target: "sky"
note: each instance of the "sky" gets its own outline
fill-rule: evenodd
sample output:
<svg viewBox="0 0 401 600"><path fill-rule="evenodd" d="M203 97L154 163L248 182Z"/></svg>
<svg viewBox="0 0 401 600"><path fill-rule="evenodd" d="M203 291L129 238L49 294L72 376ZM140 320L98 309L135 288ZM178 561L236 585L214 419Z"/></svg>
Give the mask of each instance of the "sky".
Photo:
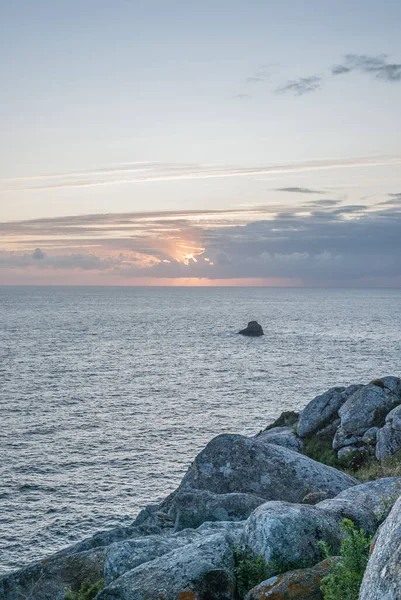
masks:
<svg viewBox="0 0 401 600"><path fill-rule="evenodd" d="M401 3L397 0L305 0L210 0L68 0L0 0L0 285L221 285L401 287Z"/></svg>

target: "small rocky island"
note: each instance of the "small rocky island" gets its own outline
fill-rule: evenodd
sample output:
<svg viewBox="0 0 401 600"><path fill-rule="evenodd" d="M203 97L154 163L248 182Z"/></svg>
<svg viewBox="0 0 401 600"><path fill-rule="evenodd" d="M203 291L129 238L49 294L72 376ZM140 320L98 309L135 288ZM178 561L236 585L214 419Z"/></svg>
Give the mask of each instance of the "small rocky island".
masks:
<svg viewBox="0 0 401 600"><path fill-rule="evenodd" d="M359 600L401 600L401 379L389 376L363 384L332 388L310 401L301 413L287 412L254 436L223 434L211 440L195 459L177 489L159 504L146 506L131 525L101 532L42 561L0 578L0 600L256 600L324 600L328 598ZM355 540L366 549L365 555L357 555L358 572L350 572L342 553L350 549ZM352 595L326 596L324 591L328 576L349 593L347 575L353 590Z"/></svg>
<svg viewBox="0 0 401 600"><path fill-rule="evenodd" d="M261 325L256 321L249 321L247 327L238 332L240 334L245 336L254 337L258 337L264 335L264 333Z"/></svg>

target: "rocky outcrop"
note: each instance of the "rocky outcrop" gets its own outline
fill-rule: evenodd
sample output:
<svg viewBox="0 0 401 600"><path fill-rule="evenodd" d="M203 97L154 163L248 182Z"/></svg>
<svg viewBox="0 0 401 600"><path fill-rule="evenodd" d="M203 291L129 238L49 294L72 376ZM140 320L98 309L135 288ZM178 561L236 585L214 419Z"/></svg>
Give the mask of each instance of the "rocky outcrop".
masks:
<svg viewBox="0 0 401 600"><path fill-rule="evenodd" d="M97 596L97 600L146 600L162 598L164 600L234 600L235 588L234 560L231 542L224 533L217 533L184 546L160 557L145 563L129 571L108 586Z"/></svg>
<svg viewBox="0 0 401 600"><path fill-rule="evenodd" d="M374 544L372 553L367 566L363 580L360 592L359 600L401 600L401 497L394 506L390 514L382 526L379 534Z"/></svg>
<svg viewBox="0 0 401 600"><path fill-rule="evenodd" d="M249 321L247 327L238 332L240 334L245 336L254 337L258 337L264 335L264 333L261 325L256 321Z"/></svg>
<svg viewBox="0 0 401 600"><path fill-rule="evenodd" d="M195 489L208 490L216 494L241 493L249 493L268 500L286 500L290 502L300 502L309 492L326 491L331 498L345 489L358 483L356 479L331 467L319 463L303 455L283 447L268 443L258 438L248 438L240 435L224 434L214 438L196 458L179 487L179 491Z"/></svg>
<svg viewBox="0 0 401 600"><path fill-rule="evenodd" d="M386 415L398 404L401 403L400 388L400 379L393 377L385 377L373 383L363 386L350 396L340 409L339 414L341 421L333 441L333 448L338 449L342 447L362 442L364 434L372 427L383 427Z"/></svg>
<svg viewBox="0 0 401 600"><path fill-rule="evenodd" d="M351 520L368 533L373 534L381 523L385 520L394 504L401 495L401 478L385 478L358 485L342 492L334 498L325 500L318 503L315 507L329 512L341 518L347 518Z"/></svg>
<svg viewBox="0 0 401 600"><path fill-rule="evenodd" d="M392 455L401 449L401 406L397 406L387 414L385 421L385 425L376 432L376 456L378 460L382 460Z"/></svg>
<svg viewBox="0 0 401 600"><path fill-rule="evenodd" d="M141 511L131 526L104 531L56 554L46 560L0 578L0 600L63 600L66 590L78 591L83 583L94 583L103 577L106 585L96 600L146 600L160 598L164 600L231 600L237 599L234 550L241 546L264 558L273 577L251 590L247 600L266 599L320 600L319 582L328 564L281 573L299 563L314 564L322 559L318 541L324 540L336 553L344 536L340 523L345 516L377 539L361 591L361 600L401 600L399 538L401 534L401 478L388 478L362 484L348 474L311 459L303 453L314 455L313 443L333 456L331 444L343 460L382 460L401 448L401 381L394 377L385 377L369 384L332 389L314 399L301 414L286 412L265 430L252 437L230 434L216 436L196 457L177 490L159 504L150 505Z"/></svg>
<svg viewBox="0 0 401 600"><path fill-rule="evenodd" d="M324 540L335 553L339 548L342 539L341 520L336 515L313 506L280 502L267 502L256 509L248 519L245 524L242 540L244 546L250 547L256 556L262 555L268 563L276 562L280 564L288 563L293 564L302 561L319 561L321 557L321 551L317 542Z"/></svg>
<svg viewBox="0 0 401 600"><path fill-rule="evenodd" d="M325 560L310 568L294 570L273 577L263 582L251 590L247 595L245 600L323 600L323 595L321 591L321 584L322 580L328 573L337 559L335 558L331 560Z"/></svg>
<svg viewBox="0 0 401 600"><path fill-rule="evenodd" d="M104 547L69 555L57 555L0 578L0 600L63 600L67 590L78 591L83 582L94 583L103 578L104 560Z"/></svg>

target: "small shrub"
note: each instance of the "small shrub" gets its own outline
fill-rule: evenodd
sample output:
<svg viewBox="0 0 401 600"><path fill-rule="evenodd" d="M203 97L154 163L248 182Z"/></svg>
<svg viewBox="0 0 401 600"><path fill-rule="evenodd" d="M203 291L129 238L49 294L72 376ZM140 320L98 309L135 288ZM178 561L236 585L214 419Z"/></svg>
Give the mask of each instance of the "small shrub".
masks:
<svg viewBox="0 0 401 600"><path fill-rule="evenodd" d="M370 385L374 385L381 388L385 388L384 382L380 379L375 379L369 382Z"/></svg>
<svg viewBox="0 0 401 600"><path fill-rule="evenodd" d="M237 586L237 591L240 598L243 598L247 593L251 589L269 577L269 568L263 556L255 556L252 550L248 547L243 548L239 547L234 549L235 574Z"/></svg>
<svg viewBox="0 0 401 600"><path fill-rule="evenodd" d="M345 536L340 549L340 560L333 565L332 570L327 576L323 578L321 587L323 594L324 600L358 600L359 592L368 559L371 540L362 529L357 529L354 523L348 519L343 519L342 526ZM320 542L320 546L326 558L330 558L330 552L328 546L324 542Z"/></svg>
<svg viewBox="0 0 401 600"><path fill-rule="evenodd" d="M284 411L276 420L265 428L265 431L278 427L292 426L292 427L296 426L299 419L299 413L292 411Z"/></svg>
<svg viewBox="0 0 401 600"><path fill-rule="evenodd" d="M64 600L93 600L98 593L104 588L104 580L100 580L93 584L89 582L83 582L80 588L79 592L75 592L69 591L64 595Z"/></svg>

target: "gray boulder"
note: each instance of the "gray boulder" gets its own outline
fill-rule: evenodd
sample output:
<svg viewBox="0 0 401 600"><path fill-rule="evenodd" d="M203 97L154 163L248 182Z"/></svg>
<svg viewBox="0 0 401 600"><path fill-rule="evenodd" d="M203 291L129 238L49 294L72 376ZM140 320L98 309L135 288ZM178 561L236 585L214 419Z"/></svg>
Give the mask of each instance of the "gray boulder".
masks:
<svg viewBox="0 0 401 600"><path fill-rule="evenodd" d="M241 493L215 494L206 490L190 490L177 493L174 497L169 510L169 516L175 524L175 531L179 531L187 528L198 528L203 522L220 521L238 521L245 520L253 511L256 507L265 502L265 499L251 494Z"/></svg>
<svg viewBox="0 0 401 600"><path fill-rule="evenodd" d="M297 432L300 437L306 437L323 429L327 429L338 417L338 413L340 408L347 400L351 396L362 386L360 385L353 385L348 387L335 387L316 397L310 402L306 406L301 413L298 423ZM331 434L331 427L329 430Z"/></svg>
<svg viewBox="0 0 401 600"><path fill-rule="evenodd" d="M383 427L377 431L376 440L376 457L378 460L382 460L392 455L401 449L401 406L398 406L388 413L384 427Z"/></svg>
<svg viewBox="0 0 401 600"><path fill-rule="evenodd" d="M145 563L129 571L114 581L98 594L95 600L146 600L162 598L164 600L233 600L235 592L234 562L233 553L230 543L225 534L220 532L200 539L153 560Z"/></svg>
<svg viewBox="0 0 401 600"><path fill-rule="evenodd" d="M294 432L292 427L278 427L263 431L256 435L259 441L263 441L269 443L278 445L289 449L297 452L301 451L303 446L302 441Z"/></svg>
<svg viewBox="0 0 401 600"><path fill-rule="evenodd" d="M240 334L246 336L254 337L258 337L264 335L263 329L262 328L260 324L256 321L250 321L245 329L242 330L238 332Z"/></svg>
<svg viewBox="0 0 401 600"><path fill-rule="evenodd" d="M321 551L318 544L318 540L325 540L335 553L339 548L342 536L341 527L341 519L336 515L313 506L304 504L293 504L285 502L267 502L256 509L248 519L245 525L243 536L243 544L250 547L256 555L263 555L267 563L277 562L282 564L321 559Z"/></svg>
<svg viewBox="0 0 401 600"><path fill-rule="evenodd" d="M335 449L361 441L366 431L375 426L380 427L384 424L385 416L396 404L400 402L400 398L391 390L371 384L362 387L349 397L339 410L339 414L341 421L333 442L333 448Z"/></svg>
<svg viewBox="0 0 401 600"><path fill-rule="evenodd" d="M298 421L297 432L300 437L305 437L325 427L338 416L338 410L347 399L343 395L345 387L334 387L322 394L317 396L310 402L306 406L303 410Z"/></svg>
<svg viewBox="0 0 401 600"><path fill-rule="evenodd" d="M373 548L365 573L361 587L359 600L401 600L401 497L396 503L386 520L382 526Z"/></svg>
<svg viewBox="0 0 401 600"><path fill-rule="evenodd" d="M179 492L196 489L208 490L217 494L224 494L236 492L253 494L268 500L286 500L290 502L300 502L310 492L325 491L332 497L349 487L358 483L356 479L338 470L315 461L303 455L283 447L261 441L257 438L248 438L240 435L222 434L213 439L197 457L184 477L178 489ZM170 505L175 495L173 493L165 503Z"/></svg>
<svg viewBox="0 0 401 600"><path fill-rule="evenodd" d="M70 555L56 555L15 572L4 576L0 578L0 600L63 600L67 590L78 591L84 582L95 583L103 578L104 552L103 548L96 549Z"/></svg>
<svg viewBox="0 0 401 600"><path fill-rule="evenodd" d="M355 522L369 534L375 533L380 524L385 520L393 506L401 494L401 478L384 478L378 480L358 485L344 491L334 498L325 500L316 504L317 508L324 510L336 515L341 518L348 518Z"/></svg>

